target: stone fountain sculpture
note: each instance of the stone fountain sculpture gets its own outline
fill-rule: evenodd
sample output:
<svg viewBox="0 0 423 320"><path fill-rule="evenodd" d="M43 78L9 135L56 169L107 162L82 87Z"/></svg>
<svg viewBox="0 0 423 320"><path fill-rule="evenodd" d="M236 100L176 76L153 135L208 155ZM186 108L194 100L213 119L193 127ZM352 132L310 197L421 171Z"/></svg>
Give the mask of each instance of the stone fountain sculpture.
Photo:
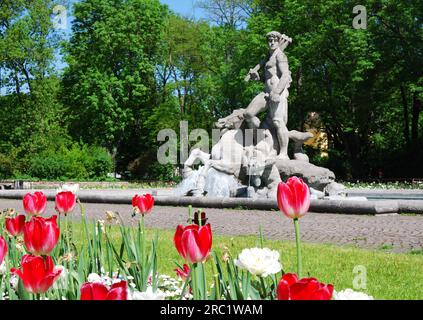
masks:
<svg viewBox="0 0 423 320"><path fill-rule="evenodd" d="M258 94L245 109L236 109L228 116L219 120L215 125L220 131L220 139L213 147L210 154L204 152L199 149L192 150L189 157L184 164L182 183L175 189L177 195L202 196L249 197L254 198L258 197L275 198L278 183L294 175L302 178L311 187L312 193L316 190L316 194L321 194L329 185L334 183L335 177L334 173L327 169L309 163L309 159L302 149L303 143L314 136L311 132L288 131L287 127L288 115L288 90L292 81L287 58L284 52L285 48L291 43L292 39L276 31L272 31L266 35L269 47L269 56L254 68L249 70L245 80L260 80L259 70L264 68L264 91ZM288 157L288 144L290 140L294 143L294 149L293 160ZM267 117L261 122L257 116L260 112L267 112ZM198 169L194 169L194 165L200 161L201 165Z"/></svg>

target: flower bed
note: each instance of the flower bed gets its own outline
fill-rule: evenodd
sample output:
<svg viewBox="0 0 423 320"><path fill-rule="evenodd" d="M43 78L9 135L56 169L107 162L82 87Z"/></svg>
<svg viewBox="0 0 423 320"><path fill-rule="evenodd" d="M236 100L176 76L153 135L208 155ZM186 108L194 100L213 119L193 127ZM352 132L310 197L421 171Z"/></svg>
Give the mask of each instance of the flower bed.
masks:
<svg viewBox="0 0 423 320"><path fill-rule="evenodd" d="M0 236L0 297L11 300L18 299L144 300L167 299L283 300L369 299L373 297L347 289L336 293L332 284L325 284L312 277L302 277L302 268L299 219L307 213L310 201L308 186L300 179L294 177L280 184L278 190L278 204L282 212L294 222L297 250L297 273L283 271L278 251L262 247L244 249L236 258L227 253L219 257L213 249L213 237L212 226L208 224L205 215L199 212L193 217L189 209L188 226L176 225L173 244L183 263L175 265L175 276L161 275L157 272L158 242L157 235L147 247L144 221L155 204L152 195L135 195L132 202L133 214L139 216L138 228L130 229L124 227L117 213L107 212L105 220L95 224L92 229L86 222L83 205L79 202L84 233L84 245L79 251L73 242L72 225L68 219L77 204L77 189L59 190L56 196L56 214L49 218L42 217L46 207L46 196L40 192L25 195L23 202L26 216L9 209L1 221L7 234ZM114 243L109 236L112 222L118 222L120 235L119 244ZM213 269L212 282L206 275L206 263Z"/></svg>

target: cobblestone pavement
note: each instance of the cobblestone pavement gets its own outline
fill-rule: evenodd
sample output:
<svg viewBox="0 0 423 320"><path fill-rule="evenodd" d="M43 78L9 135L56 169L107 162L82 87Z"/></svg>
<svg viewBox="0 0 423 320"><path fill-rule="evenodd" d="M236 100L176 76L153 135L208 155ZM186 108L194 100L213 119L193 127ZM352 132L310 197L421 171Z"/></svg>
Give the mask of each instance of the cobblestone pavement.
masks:
<svg viewBox="0 0 423 320"><path fill-rule="evenodd" d="M383 215L374 216L366 215L351 215L316 213L310 213L301 219L300 225L302 240L311 243L327 243L339 245L351 245L366 248L380 249L384 247L387 251L400 252L423 249L423 216ZM260 225L262 225L264 237L268 239L287 240L294 240L293 222L275 211L213 209L207 208L206 213L215 235L258 235ZM176 225L186 223L187 217L187 208L156 206L151 213L145 220L146 226L157 228L174 230ZM126 222L134 224L138 218L131 218L131 205L99 204L86 204L85 206L86 216L90 219L104 219L104 212L108 210L119 212ZM0 199L0 209L13 208L23 212L22 201ZM46 213L54 212L54 203L49 201ZM78 208L72 216L77 216Z"/></svg>

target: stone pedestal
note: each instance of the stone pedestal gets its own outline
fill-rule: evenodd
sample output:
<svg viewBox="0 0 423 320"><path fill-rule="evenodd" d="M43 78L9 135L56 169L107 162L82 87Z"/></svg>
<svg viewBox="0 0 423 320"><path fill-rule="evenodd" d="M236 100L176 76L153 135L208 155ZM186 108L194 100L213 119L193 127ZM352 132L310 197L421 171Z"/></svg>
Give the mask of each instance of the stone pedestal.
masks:
<svg viewBox="0 0 423 320"><path fill-rule="evenodd" d="M308 185L310 187L320 191L323 191L326 186L331 183L335 181L335 175L333 172L326 168L316 166L308 162L296 160L276 160L275 163L276 167L277 167L283 181L285 181L292 176L296 176L304 180Z"/></svg>

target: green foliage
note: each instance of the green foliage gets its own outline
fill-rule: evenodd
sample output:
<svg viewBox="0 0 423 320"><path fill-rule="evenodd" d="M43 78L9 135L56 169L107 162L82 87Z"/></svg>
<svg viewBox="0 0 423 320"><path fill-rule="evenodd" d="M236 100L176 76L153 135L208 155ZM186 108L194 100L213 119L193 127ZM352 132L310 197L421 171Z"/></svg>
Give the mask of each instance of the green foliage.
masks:
<svg viewBox="0 0 423 320"><path fill-rule="evenodd" d="M260 0L256 2L256 13L247 21L250 40L247 47L262 41L265 33L273 29L278 30L292 37L294 42L286 49L293 79L290 90L288 128L302 130L308 112L318 112L322 121L322 128L328 135L331 161L336 174L345 177L367 177L375 174L381 168L390 177L423 176L422 168L417 165L423 158L419 151L423 142L421 134L421 74L423 60L422 1L366 1L367 19L367 29L353 29L352 22L354 18L353 7L357 4L353 1ZM402 164L405 158L413 164L405 169ZM254 49L249 53L257 60L260 56Z"/></svg>
<svg viewBox="0 0 423 320"><path fill-rule="evenodd" d="M73 34L66 48L68 67L65 71L63 82L62 100L67 108L70 119L72 137L82 138L84 142L97 144L106 147L110 150L123 144L129 144L131 133L135 130L143 132L142 123L138 120L151 110L154 99L154 64L161 41L161 36L166 10L157 0L104 1L96 0L86 0L75 4L74 11Z"/></svg>
<svg viewBox="0 0 423 320"><path fill-rule="evenodd" d="M12 176L13 174L14 165L13 164L13 159L7 155L3 154L0 154L0 179L5 179Z"/></svg>
<svg viewBox="0 0 423 320"><path fill-rule="evenodd" d="M56 150L47 150L37 155L32 158L27 172L31 176L43 179L58 179L62 180L67 179L76 179L80 180L93 179L102 179L106 178L107 174L112 171L113 164L110 156L105 149L98 147L89 147L85 145L81 146L74 144L69 147L61 146Z"/></svg>
<svg viewBox="0 0 423 320"><path fill-rule="evenodd" d="M107 156L101 156L91 164L74 167L83 162L71 147L72 141L106 148L115 158L118 171L134 178L171 179L175 167L155 165L158 145L157 133L166 127L178 132L180 120L189 121L189 129L203 128L210 133L214 122L237 108L246 108L254 96L263 89L263 83L242 81L247 72L267 55L267 46L264 35L271 30L278 30L293 38L293 43L286 48L293 80L290 88L288 129L304 130L310 111L319 114L319 130L327 132L329 143L328 158L321 158L317 151L310 152L310 158L330 168L341 178L356 178L376 176L381 169L385 178L422 176L423 146L423 34L422 23L423 2L415 0L368 0L365 5L368 19L366 29L353 29L355 1L333 0L328 1L288 0L206 0L199 3L206 10L212 21L196 21L173 14L158 0L82 0L74 4L72 30L69 40L63 41L63 52L68 65L62 76L55 73L53 64L61 35L52 28L51 15L55 2L50 0L17 1L2 1L0 16L0 148L3 166L0 176L23 175L38 172L45 176L95 177L103 175ZM65 173L60 165L65 157L72 160ZM47 156L50 149L63 155ZM42 169L41 159L45 159L50 164Z"/></svg>

